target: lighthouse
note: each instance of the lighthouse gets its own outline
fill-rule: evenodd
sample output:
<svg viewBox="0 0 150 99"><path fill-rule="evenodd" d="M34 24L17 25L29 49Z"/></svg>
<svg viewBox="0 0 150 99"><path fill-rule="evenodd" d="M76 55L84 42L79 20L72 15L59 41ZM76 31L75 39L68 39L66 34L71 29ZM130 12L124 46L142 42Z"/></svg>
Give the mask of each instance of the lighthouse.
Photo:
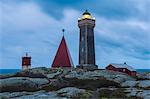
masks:
<svg viewBox="0 0 150 99"><path fill-rule="evenodd" d="M81 18L78 21L78 26L80 31L79 44L79 65L76 66L83 69L92 70L98 69L98 66L96 65L95 58L95 52L94 37L94 32L95 22L95 18L92 17L90 13L86 10L83 14Z"/></svg>
<svg viewBox="0 0 150 99"><path fill-rule="evenodd" d="M22 57L22 70L30 69L31 67L31 57L27 55L29 54L27 52L26 55Z"/></svg>

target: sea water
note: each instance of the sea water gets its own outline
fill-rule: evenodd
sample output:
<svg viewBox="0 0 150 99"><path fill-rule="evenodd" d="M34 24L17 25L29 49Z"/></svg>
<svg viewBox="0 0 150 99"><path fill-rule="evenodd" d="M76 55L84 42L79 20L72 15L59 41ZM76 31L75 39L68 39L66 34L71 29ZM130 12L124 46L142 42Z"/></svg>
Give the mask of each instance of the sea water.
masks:
<svg viewBox="0 0 150 99"><path fill-rule="evenodd" d="M11 74L21 71L20 69L0 69L0 74ZM137 69L135 70L139 73L150 72L150 69Z"/></svg>
<svg viewBox="0 0 150 99"><path fill-rule="evenodd" d="M11 74L21 71L20 69L0 69L0 74Z"/></svg>

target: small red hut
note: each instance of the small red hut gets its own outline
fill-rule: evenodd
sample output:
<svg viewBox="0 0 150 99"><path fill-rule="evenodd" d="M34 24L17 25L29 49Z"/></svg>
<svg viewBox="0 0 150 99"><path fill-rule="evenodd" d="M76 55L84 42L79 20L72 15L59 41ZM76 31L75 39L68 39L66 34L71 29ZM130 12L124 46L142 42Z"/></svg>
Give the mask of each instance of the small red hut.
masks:
<svg viewBox="0 0 150 99"><path fill-rule="evenodd" d="M126 64L127 63L121 64L117 64L111 63L113 64L109 64L106 68L108 70L116 71L125 73L131 76L136 76L136 70L132 67Z"/></svg>
<svg viewBox="0 0 150 99"><path fill-rule="evenodd" d="M24 55L22 58L22 70L30 69L31 67L31 58L32 57L28 56L27 52L25 57Z"/></svg>
<svg viewBox="0 0 150 99"><path fill-rule="evenodd" d="M55 57L52 64L52 68L69 68L73 67L73 63L70 55L69 50L66 43L65 38L63 35L61 42L59 46Z"/></svg>

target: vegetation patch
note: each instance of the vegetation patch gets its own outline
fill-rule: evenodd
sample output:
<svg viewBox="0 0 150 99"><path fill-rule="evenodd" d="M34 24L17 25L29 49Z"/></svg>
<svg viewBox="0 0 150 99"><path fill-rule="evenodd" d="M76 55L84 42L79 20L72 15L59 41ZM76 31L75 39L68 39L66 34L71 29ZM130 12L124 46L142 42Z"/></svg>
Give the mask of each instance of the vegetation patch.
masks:
<svg viewBox="0 0 150 99"><path fill-rule="evenodd" d="M126 98L126 96L123 90L121 89L112 90L108 89L103 89L99 91L99 97L102 98L106 97L107 98Z"/></svg>
<svg viewBox="0 0 150 99"><path fill-rule="evenodd" d="M49 91L55 91L59 89L60 88L51 84L48 84L44 86L39 90L44 90L48 92Z"/></svg>
<svg viewBox="0 0 150 99"><path fill-rule="evenodd" d="M87 91L83 93L79 93L75 96L71 98L73 99L88 99L92 97L92 92L91 91Z"/></svg>
<svg viewBox="0 0 150 99"><path fill-rule="evenodd" d="M118 98L125 99L142 99L138 97L127 97L125 91L124 93L124 89L120 88L114 89L116 90L110 90L109 88L107 89L103 89L99 90L99 98L102 99L109 99L110 97L110 99L114 98L114 99Z"/></svg>
<svg viewBox="0 0 150 99"><path fill-rule="evenodd" d="M96 90L97 88L108 87L112 86L115 87L120 87L120 84L117 83L113 81L106 80L105 78L93 79L85 79L71 78L65 78L65 82L66 80L69 84L69 86L71 86L83 89L92 90Z"/></svg>

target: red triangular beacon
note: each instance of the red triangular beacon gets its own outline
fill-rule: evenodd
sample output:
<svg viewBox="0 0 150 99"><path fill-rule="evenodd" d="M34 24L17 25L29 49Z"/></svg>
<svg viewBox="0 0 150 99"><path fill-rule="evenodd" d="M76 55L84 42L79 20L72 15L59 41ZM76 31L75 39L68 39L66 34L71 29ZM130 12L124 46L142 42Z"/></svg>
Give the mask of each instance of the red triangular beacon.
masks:
<svg viewBox="0 0 150 99"><path fill-rule="evenodd" d="M70 55L69 50L66 43L65 38L63 35L61 42L59 46L55 57L52 64L52 68L64 68L62 67L67 68L72 68L73 67L73 63Z"/></svg>

